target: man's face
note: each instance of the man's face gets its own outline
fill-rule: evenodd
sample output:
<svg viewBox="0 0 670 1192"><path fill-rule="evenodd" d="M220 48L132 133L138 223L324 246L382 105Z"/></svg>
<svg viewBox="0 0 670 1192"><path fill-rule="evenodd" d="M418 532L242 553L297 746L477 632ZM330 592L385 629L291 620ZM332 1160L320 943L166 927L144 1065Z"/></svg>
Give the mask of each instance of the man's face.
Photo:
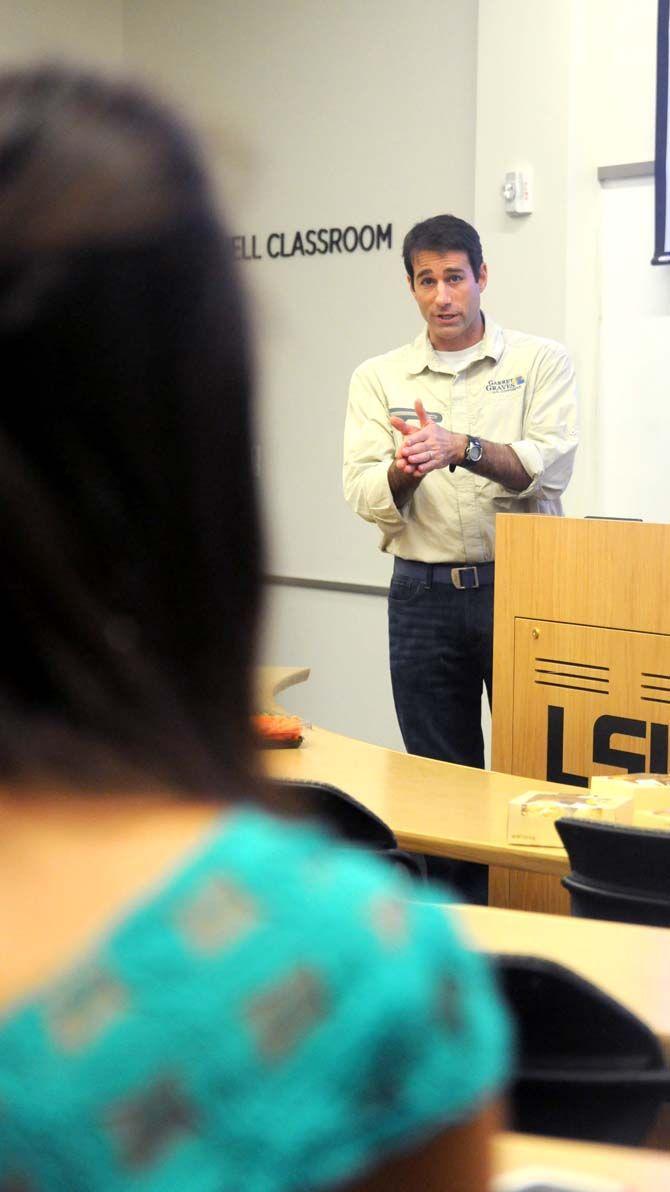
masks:
<svg viewBox="0 0 670 1192"><path fill-rule="evenodd" d="M487 267L482 263L478 279L474 276L467 254L460 251L441 252L422 250L413 255L414 280L407 280L428 327L429 336L433 347L440 351L459 351L474 345L482 338L483 328L480 312L480 296L487 283Z"/></svg>

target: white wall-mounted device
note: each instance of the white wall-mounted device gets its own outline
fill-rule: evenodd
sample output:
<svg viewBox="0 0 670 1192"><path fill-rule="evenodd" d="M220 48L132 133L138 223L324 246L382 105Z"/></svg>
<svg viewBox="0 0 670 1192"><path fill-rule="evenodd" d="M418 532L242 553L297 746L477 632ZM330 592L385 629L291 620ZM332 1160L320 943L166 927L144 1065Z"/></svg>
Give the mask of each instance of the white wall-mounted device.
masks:
<svg viewBox="0 0 670 1192"><path fill-rule="evenodd" d="M517 170L506 172L502 191L506 212L512 215L530 214L533 210L533 187L532 170L528 167Z"/></svg>

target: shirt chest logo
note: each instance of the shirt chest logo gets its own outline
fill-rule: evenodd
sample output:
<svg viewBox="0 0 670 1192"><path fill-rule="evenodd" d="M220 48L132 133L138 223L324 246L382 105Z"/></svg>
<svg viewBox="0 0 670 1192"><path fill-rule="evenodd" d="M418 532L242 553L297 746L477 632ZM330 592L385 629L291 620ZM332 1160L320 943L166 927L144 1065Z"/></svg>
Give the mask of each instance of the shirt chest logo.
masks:
<svg viewBox="0 0 670 1192"><path fill-rule="evenodd" d="M402 407L390 407L389 414L407 421L415 421L419 423L418 416L414 408ZM434 422L439 423L443 421L443 417L441 413L430 411L426 411L428 417Z"/></svg>
<svg viewBox="0 0 670 1192"><path fill-rule="evenodd" d="M496 380L490 380L485 387L485 392L499 393L515 391L523 386L525 382L525 378L521 375L511 378Z"/></svg>

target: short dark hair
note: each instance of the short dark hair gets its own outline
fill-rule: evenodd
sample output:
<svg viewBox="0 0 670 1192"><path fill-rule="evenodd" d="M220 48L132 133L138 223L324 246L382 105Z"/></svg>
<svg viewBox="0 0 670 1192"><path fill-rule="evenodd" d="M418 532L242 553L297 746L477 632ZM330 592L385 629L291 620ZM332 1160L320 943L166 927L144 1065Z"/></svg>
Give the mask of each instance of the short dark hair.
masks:
<svg viewBox="0 0 670 1192"><path fill-rule="evenodd" d="M246 779L253 770L250 716L251 669L259 604L261 545L251 446L251 383L245 307L225 228L218 218L196 144L172 113L135 86L67 67L41 66L0 74L0 356L6 383L0 417L0 777L24 781L55 774L79 785L146 783L205 796Z"/></svg>
<svg viewBox="0 0 670 1192"><path fill-rule="evenodd" d="M406 271L413 284L414 279L413 260L414 254L420 251L431 251L440 252L461 251L467 254L473 274L478 280L483 260L482 246L479 235L475 228L462 219L450 214L445 214L432 217L414 225L406 235L403 244L403 258Z"/></svg>

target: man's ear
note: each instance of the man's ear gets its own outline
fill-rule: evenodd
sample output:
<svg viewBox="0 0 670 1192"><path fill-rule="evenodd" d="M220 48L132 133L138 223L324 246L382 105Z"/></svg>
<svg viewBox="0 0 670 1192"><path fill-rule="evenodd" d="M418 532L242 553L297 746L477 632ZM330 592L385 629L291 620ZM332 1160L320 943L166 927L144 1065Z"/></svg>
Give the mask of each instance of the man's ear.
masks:
<svg viewBox="0 0 670 1192"><path fill-rule="evenodd" d="M406 275L406 279L411 292L414 296L414 288L413 279L408 275Z"/></svg>
<svg viewBox="0 0 670 1192"><path fill-rule="evenodd" d="M488 271L486 263L482 263L479 274L478 284L480 293L484 291L487 285L488 279Z"/></svg>

